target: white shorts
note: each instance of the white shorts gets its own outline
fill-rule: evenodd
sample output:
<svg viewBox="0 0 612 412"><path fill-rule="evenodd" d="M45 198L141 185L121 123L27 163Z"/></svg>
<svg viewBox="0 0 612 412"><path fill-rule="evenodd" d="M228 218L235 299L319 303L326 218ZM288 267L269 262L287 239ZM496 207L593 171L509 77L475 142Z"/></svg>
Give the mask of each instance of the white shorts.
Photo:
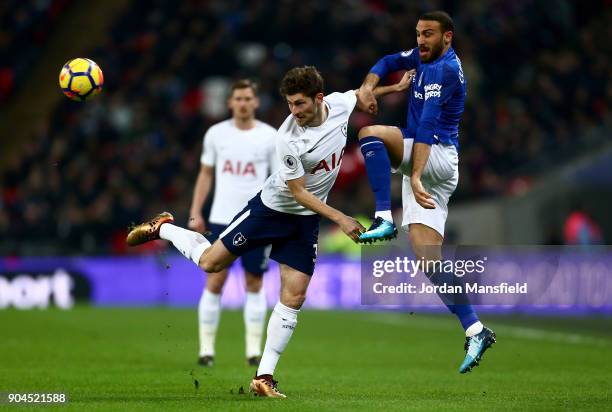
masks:
<svg viewBox="0 0 612 412"><path fill-rule="evenodd" d="M431 194L435 203L435 209L425 209L417 203L410 182L410 176L412 172L412 164L411 159L414 139L404 138L404 154L402 162L396 171L403 174L402 196L403 210L402 228L408 232L409 224L420 223L432 228L443 236L448 212L448 202L457 185L459 176L458 167L458 154L454 145L432 144L429 158L423 172L421 181L426 191Z"/></svg>

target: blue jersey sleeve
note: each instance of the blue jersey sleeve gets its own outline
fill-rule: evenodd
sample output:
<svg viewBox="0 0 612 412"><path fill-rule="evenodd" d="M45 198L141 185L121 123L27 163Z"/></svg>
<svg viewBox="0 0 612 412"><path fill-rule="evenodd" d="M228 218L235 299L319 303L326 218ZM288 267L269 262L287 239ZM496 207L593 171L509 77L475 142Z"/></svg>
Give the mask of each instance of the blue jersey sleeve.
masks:
<svg viewBox="0 0 612 412"><path fill-rule="evenodd" d="M410 70L418 67L420 62L417 48L410 50L398 53L387 55L382 58L371 68L370 73L373 73L377 75L382 79L386 77L390 73L401 70Z"/></svg>
<svg viewBox="0 0 612 412"><path fill-rule="evenodd" d="M425 83L424 90L424 103L418 127L416 133L415 142L425 143L431 145L436 143L435 133L442 110L442 106L450 99L455 92L457 88L461 86L458 74L446 65L436 70L427 73L424 79Z"/></svg>

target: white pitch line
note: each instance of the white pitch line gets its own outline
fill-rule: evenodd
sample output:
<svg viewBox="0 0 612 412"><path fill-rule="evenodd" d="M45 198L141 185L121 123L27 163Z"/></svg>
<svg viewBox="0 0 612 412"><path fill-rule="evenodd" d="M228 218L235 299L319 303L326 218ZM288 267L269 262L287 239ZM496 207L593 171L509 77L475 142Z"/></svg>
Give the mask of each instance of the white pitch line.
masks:
<svg viewBox="0 0 612 412"><path fill-rule="evenodd" d="M525 339L540 340L565 343L570 344L577 344L582 345L587 344L599 346L612 346L612 341L600 338L572 333L548 331L532 328L504 325L500 325L499 329L501 332L516 338Z"/></svg>
<svg viewBox="0 0 612 412"><path fill-rule="evenodd" d="M492 325L499 336L507 336L520 339L524 339L546 341L557 343L562 343L582 345L587 344L599 346L612 346L612 340L573 333L560 332L556 331L549 331L533 328L507 325L500 322L496 325ZM398 326L410 326L435 330L448 329L450 319L438 318L440 319L430 318L431 322L423 322L423 318L418 319L420 323L417 325L411 324L407 314L400 315L395 313L372 313L364 317L364 320L376 323Z"/></svg>

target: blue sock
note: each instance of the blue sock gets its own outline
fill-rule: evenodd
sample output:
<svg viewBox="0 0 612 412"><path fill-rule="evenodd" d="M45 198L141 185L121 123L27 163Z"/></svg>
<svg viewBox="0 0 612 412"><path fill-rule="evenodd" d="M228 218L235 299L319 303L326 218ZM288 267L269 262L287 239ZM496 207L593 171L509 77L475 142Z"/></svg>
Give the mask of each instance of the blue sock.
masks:
<svg viewBox="0 0 612 412"><path fill-rule="evenodd" d="M368 136L359 141L362 154L365 160L366 167L369 183L374 194L376 203L376 211L386 211L391 209L390 184L391 167L389 157L384 143L380 138L373 136Z"/></svg>
<svg viewBox="0 0 612 412"><path fill-rule="evenodd" d="M472 305L471 304L451 305L446 304L451 312L455 314L459 319L465 331L473 324L479 321L479 319Z"/></svg>
<svg viewBox="0 0 612 412"><path fill-rule="evenodd" d="M479 321L479 319L465 292L462 293L448 293L444 294L438 293L438 295L450 311L451 313L455 314L461 323L465 331L473 324ZM432 284L437 285L447 284L448 285L460 285L464 288L465 284L452 273L434 273L428 276L428 277Z"/></svg>

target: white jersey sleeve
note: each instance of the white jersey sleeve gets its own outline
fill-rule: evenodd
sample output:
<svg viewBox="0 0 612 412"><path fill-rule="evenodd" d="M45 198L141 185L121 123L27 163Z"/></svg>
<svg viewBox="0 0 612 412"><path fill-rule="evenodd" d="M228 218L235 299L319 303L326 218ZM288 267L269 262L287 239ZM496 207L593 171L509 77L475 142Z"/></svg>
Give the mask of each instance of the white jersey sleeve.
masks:
<svg viewBox="0 0 612 412"><path fill-rule="evenodd" d="M342 98L346 104L347 109L349 113L353 111L357 101L356 91L354 90L349 90L349 91L342 93L338 93Z"/></svg>
<svg viewBox="0 0 612 412"><path fill-rule="evenodd" d="M285 139L279 139L276 144L277 160L279 167L279 175L283 181L293 180L302 177L305 173L304 167L300 158L300 154L296 143Z"/></svg>
<svg viewBox="0 0 612 412"><path fill-rule="evenodd" d="M214 131L214 127L211 127L205 134L203 140L203 147L201 156L200 160L201 164L212 167L216 164L216 154L213 140L215 135Z"/></svg>
<svg viewBox="0 0 612 412"><path fill-rule="evenodd" d="M268 148L268 152L267 157L268 161L269 173L268 175L271 175L275 173L279 170L279 163L276 149L276 145L277 129L273 129L272 134Z"/></svg>

